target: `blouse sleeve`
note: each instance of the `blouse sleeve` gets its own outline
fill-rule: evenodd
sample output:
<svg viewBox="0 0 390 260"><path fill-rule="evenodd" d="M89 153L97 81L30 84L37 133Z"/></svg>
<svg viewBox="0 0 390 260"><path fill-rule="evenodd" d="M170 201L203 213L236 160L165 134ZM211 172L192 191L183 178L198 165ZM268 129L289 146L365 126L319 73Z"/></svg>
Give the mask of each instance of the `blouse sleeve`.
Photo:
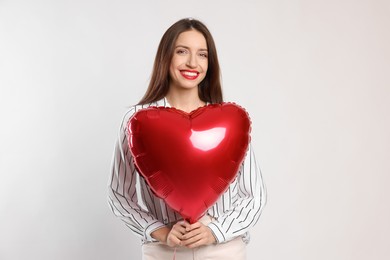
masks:
<svg viewBox="0 0 390 260"><path fill-rule="evenodd" d="M247 232L252 227L256 224L266 203L266 188L261 173L260 169L256 161L254 152L251 145L249 145L248 153L238 172L238 199L233 206L217 219L211 222L208 226L213 232L218 244L232 239Z"/></svg>
<svg viewBox="0 0 390 260"><path fill-rule="evenodd" d="M150 236L152 232L166 225L159 221L155 217L139 205L138 200L136 187L137 177L137 173L128 144L127 131L127 123L130 118L135 112L135 107L132 107L125 115L122 121L118 137L115 146L112 162L110 178L108 184L108 202L113 213L123 221L130 229L135 234L147 241L157 241Z"/></svg>

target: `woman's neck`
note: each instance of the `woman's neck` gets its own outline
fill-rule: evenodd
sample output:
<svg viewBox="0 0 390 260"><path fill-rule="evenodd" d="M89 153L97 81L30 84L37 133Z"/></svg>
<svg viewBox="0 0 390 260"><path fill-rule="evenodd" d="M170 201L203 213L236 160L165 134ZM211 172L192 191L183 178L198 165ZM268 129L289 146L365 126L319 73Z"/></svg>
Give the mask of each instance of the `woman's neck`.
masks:
<svg viewBox="0 0 390 260"><path fill-rule="evenodd" d="M186 112L188 113L200 107L205 105L205 102L204 102L200 99L196 88L196 91L190 90L173 91L171 90L167 92L166 98L168 102L171 106Z"/></svg>

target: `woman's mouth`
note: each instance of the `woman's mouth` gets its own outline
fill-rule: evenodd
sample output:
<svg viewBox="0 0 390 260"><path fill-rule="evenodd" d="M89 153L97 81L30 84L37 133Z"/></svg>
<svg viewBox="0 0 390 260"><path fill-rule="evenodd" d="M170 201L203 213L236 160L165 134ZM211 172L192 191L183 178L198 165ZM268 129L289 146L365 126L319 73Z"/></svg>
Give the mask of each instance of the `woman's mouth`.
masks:
<svg viewBox="0 0 390 260"><path fill-rule="evenodd" d="M183 77L189 80L194 80L199 76L199 72L190 70L181 70L180 72Z"/></svg>

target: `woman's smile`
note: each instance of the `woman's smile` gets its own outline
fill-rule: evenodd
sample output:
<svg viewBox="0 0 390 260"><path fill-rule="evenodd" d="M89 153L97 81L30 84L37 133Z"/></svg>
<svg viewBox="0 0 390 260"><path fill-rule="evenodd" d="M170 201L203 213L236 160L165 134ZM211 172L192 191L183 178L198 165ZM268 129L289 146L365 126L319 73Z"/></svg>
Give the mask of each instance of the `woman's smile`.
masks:
<svg viewBox="0 0 390 260"><path fill-rule="evenodd" d="M180 72L183 77L189 80L194 80L198 78L199 74L199 72L194 70L181 70Z"/></svg>

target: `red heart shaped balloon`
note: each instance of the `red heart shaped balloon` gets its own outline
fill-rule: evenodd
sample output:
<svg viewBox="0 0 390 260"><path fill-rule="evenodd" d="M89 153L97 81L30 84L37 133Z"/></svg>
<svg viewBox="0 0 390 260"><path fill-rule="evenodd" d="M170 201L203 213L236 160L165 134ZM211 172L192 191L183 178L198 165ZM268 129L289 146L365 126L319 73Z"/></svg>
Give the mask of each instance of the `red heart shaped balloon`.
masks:
<svg viewBox="0 0 390 260"><path fill-rule="evenodd" d="M171 208L180 213L182 217L191 223L196 222L209 207L213 205L234 179L245 156L250 139L250 120L246 111L238 105L231 103L207 105L189 113L174 108L164 107L151 107L140 110L132 116L128 124L129 144L136 166L155 194L166 202Z"/></svg>

